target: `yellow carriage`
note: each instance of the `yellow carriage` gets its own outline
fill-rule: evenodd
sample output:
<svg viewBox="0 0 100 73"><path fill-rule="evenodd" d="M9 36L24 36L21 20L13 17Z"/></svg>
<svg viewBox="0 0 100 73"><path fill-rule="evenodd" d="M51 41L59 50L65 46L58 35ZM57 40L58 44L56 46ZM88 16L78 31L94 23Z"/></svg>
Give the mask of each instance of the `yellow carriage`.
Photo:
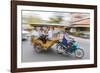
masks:
<svg viewBox="0 0 100 73"><path fill-rule="evenodd" d="M49 39L41 40L41 39L36 37L32 37L32 45L34 46L34 50L38 53L43 52L41 51L46 51L47 50L56 43L58 42L58 38L57 37L51 38L53 39Z"/></svg>

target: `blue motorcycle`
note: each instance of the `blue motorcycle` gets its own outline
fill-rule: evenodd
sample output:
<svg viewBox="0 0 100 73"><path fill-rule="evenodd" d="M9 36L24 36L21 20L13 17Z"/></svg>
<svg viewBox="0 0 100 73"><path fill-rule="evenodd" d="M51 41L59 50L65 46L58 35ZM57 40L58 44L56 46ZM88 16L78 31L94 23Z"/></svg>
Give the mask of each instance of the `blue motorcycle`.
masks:
<svg viewBox="0 0 100 73"><path fill-rule="evenodd" d="M80 48L78 42L76 42L72 37L71 39L67 46L62 42L64 41L60 42L62 41L57 42L56 49L57 53L67 55L75 54L73 55L77 58L83 58L84 56L84 50Z"/></svg>

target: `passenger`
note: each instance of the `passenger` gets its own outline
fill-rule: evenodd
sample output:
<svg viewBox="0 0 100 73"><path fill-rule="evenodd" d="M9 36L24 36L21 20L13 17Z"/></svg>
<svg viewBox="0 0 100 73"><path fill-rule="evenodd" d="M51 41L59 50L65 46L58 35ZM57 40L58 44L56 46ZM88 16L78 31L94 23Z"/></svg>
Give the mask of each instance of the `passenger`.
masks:
<svg viewBox="0 0 100 73"><path fill-rule="evenodd" d="M34 36L38 38L39 37L39 33L36 27L34 27L32 31L32 36Z"/></svg>
<svg viewBox="0 0 100 73"><path fill-rule="evenodd" d="M44 43L46 43L47 39L47 37L48 33L46 32L48 32L46 28L47 27L41 27L39 34L40 32L39 36L40 35L39 39Z"/></svg>
<svg viewBox="0 0 100 73"><path fill-rule="evenodd" d="M39 32L39 36L42 36L44 33L44 31L42 27L41 27Z"/></svg>
<svg viewBox="0 0 100 73"><path fill-rule="evenodd" d="M53 30L54 29L50 28L48 30L48 39L52 39L53 37Z"/></svg>

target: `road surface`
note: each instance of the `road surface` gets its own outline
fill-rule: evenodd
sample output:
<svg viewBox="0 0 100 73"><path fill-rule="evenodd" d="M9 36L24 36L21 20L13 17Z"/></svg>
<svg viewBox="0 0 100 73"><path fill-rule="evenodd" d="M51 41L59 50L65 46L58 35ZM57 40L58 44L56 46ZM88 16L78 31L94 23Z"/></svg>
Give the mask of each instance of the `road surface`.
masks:
<svg viewBox="0 0 100 73"><path fill-rule="evenodd" d="M35 62L50 61L60 61L63 60L61 61L66 60L78 60L72 55L66 55L68 56L59 54L58 55L55 51L55 45L47 51L39 54L35 52L33 47L30 41L30 39L26 41L22 41L22 51L21 56L22 54L22 60L21 58L22 62ZM80 47L84 49L85 54L83 58L81 59L89 59L90 55L90 40L89 39L85 39L77 37L71 36L73 38L79 43Z"/></svg>

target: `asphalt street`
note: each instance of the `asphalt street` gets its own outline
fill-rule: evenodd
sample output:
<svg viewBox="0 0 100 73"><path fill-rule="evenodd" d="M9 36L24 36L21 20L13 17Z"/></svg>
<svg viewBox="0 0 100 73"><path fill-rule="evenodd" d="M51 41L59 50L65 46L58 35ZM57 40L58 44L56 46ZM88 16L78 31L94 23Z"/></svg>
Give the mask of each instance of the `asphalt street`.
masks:
<svg viewBox="0 0 100 73"><path fill-rule="evenodd" d="M25 41L22 41L22 51L21 49L22 53L21 52L22 57L21 55L22 59L21 57L22 62L36 62L51 61L59 61L63 60L61 61L66 60L77 60L77 58L76 58L72 55L65 55L57 54L55 51L55 45L48 49L49 50L41 53L36 53L34 50L33 46L30 41L30 39L29 39ZM90 57L90 40L88 39L78 38L80 37L69 36L73 38L79 43L80 47L84 49L84 53L85 53L83 58L81 59L89 59Z"/></svg>

